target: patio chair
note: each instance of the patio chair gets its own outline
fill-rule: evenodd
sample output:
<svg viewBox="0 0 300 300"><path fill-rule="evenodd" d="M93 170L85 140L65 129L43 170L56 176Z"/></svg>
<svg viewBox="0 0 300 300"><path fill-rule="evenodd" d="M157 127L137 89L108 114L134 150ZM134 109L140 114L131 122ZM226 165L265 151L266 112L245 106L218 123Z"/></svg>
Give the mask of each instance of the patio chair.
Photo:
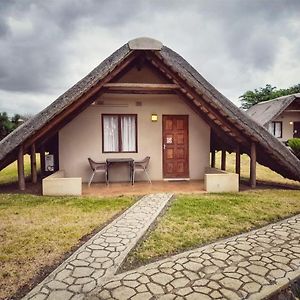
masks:
<svg viewBox="0 0 300 300"><path fill-rule="evenodd" d="M96 173L104 173L105 177L105 181L107 185L108 181L107 174L107 166L106 162L96 162L94 161L90 158L88 158L89 163L91 168L93 172L89 181L88 186L90 187L91 184L94 177Z"/></svg>
<svg viewBox="0 0 300 300"><path fill-rule="evenodd" d="M152 183L148 173L147 170L149 163L150 159L149 155L142 160L140 161L134 161L133 168L133 184L135 180L135 175L137 171L140 171L145 173L150 184L151 183Z"/></svg>

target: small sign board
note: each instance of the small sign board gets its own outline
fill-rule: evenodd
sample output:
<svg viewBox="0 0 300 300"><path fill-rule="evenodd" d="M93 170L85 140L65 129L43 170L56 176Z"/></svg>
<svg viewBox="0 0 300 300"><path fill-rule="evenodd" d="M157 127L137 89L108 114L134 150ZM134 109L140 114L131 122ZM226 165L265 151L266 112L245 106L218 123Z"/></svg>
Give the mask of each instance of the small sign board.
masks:
<svg viewBox="0 0 300 300"><path fill-rule="evenodd" d="M52 172L54 171L54 155L52 154L48 154L46 155L45 156L45 171Z"/></svg>
<svg viewBox="0 0 300 300"><path fill-rule="evenodd" d="M167 145L168 144L172 144L173 142L173 140L172 135L171 137L167 137L166 140Z"/></svg>

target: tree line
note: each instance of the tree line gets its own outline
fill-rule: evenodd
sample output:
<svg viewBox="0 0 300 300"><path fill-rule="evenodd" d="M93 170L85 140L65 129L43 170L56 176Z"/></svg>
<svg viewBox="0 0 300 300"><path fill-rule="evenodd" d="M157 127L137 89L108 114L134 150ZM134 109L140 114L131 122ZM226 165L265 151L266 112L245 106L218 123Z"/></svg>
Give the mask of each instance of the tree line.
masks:
<svg viewBox="0 0 300 300"><path fill-rule="evenodd" d="M8 116L7 112L0 112L0 140L2 139L15 129L25 121L29 119L32 116L30 115L24 115L22 116L18 114L15 114L11 117Z"/></svg>
<svg viewBox="0 0 300 300"><path fill-rule="evenodd" d="M285 89L276 89L278 88L269 84L268 84L264 87L261 87L252 91L248 91L243 94L239 98L241 102L241 108L245 109L249 109L252 106L256 104L261 102L266 101L277 98L279 97L297 93L300 93L300 84L295 85Z"/></svg>

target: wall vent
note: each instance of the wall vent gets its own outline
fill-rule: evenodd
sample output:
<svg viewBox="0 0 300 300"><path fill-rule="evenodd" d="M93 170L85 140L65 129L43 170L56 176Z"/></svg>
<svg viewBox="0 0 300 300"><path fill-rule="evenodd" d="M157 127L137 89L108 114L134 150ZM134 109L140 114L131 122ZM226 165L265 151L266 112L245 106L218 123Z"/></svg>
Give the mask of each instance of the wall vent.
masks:
<svg viewBox="0 0 300 300"><path fill-rule="evenodd" d="M106 107L127 107L129 106L128 103L120 102L122 103L112 102L105 102L102 100L98 100L94 102L93 105L101 106Z"/></svg>

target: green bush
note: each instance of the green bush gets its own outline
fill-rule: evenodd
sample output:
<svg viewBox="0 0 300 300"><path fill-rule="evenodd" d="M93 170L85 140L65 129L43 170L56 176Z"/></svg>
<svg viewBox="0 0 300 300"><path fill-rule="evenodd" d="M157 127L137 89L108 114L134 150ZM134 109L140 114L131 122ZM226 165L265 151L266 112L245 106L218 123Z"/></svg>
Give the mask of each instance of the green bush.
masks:
<svg viewBox="0 0 300 300"><path fill-rule="evenodd" d="M289 139L288 141L288 145L292 150L295 155L300 159L300 138L292 138L294 139Z"/></svg>

